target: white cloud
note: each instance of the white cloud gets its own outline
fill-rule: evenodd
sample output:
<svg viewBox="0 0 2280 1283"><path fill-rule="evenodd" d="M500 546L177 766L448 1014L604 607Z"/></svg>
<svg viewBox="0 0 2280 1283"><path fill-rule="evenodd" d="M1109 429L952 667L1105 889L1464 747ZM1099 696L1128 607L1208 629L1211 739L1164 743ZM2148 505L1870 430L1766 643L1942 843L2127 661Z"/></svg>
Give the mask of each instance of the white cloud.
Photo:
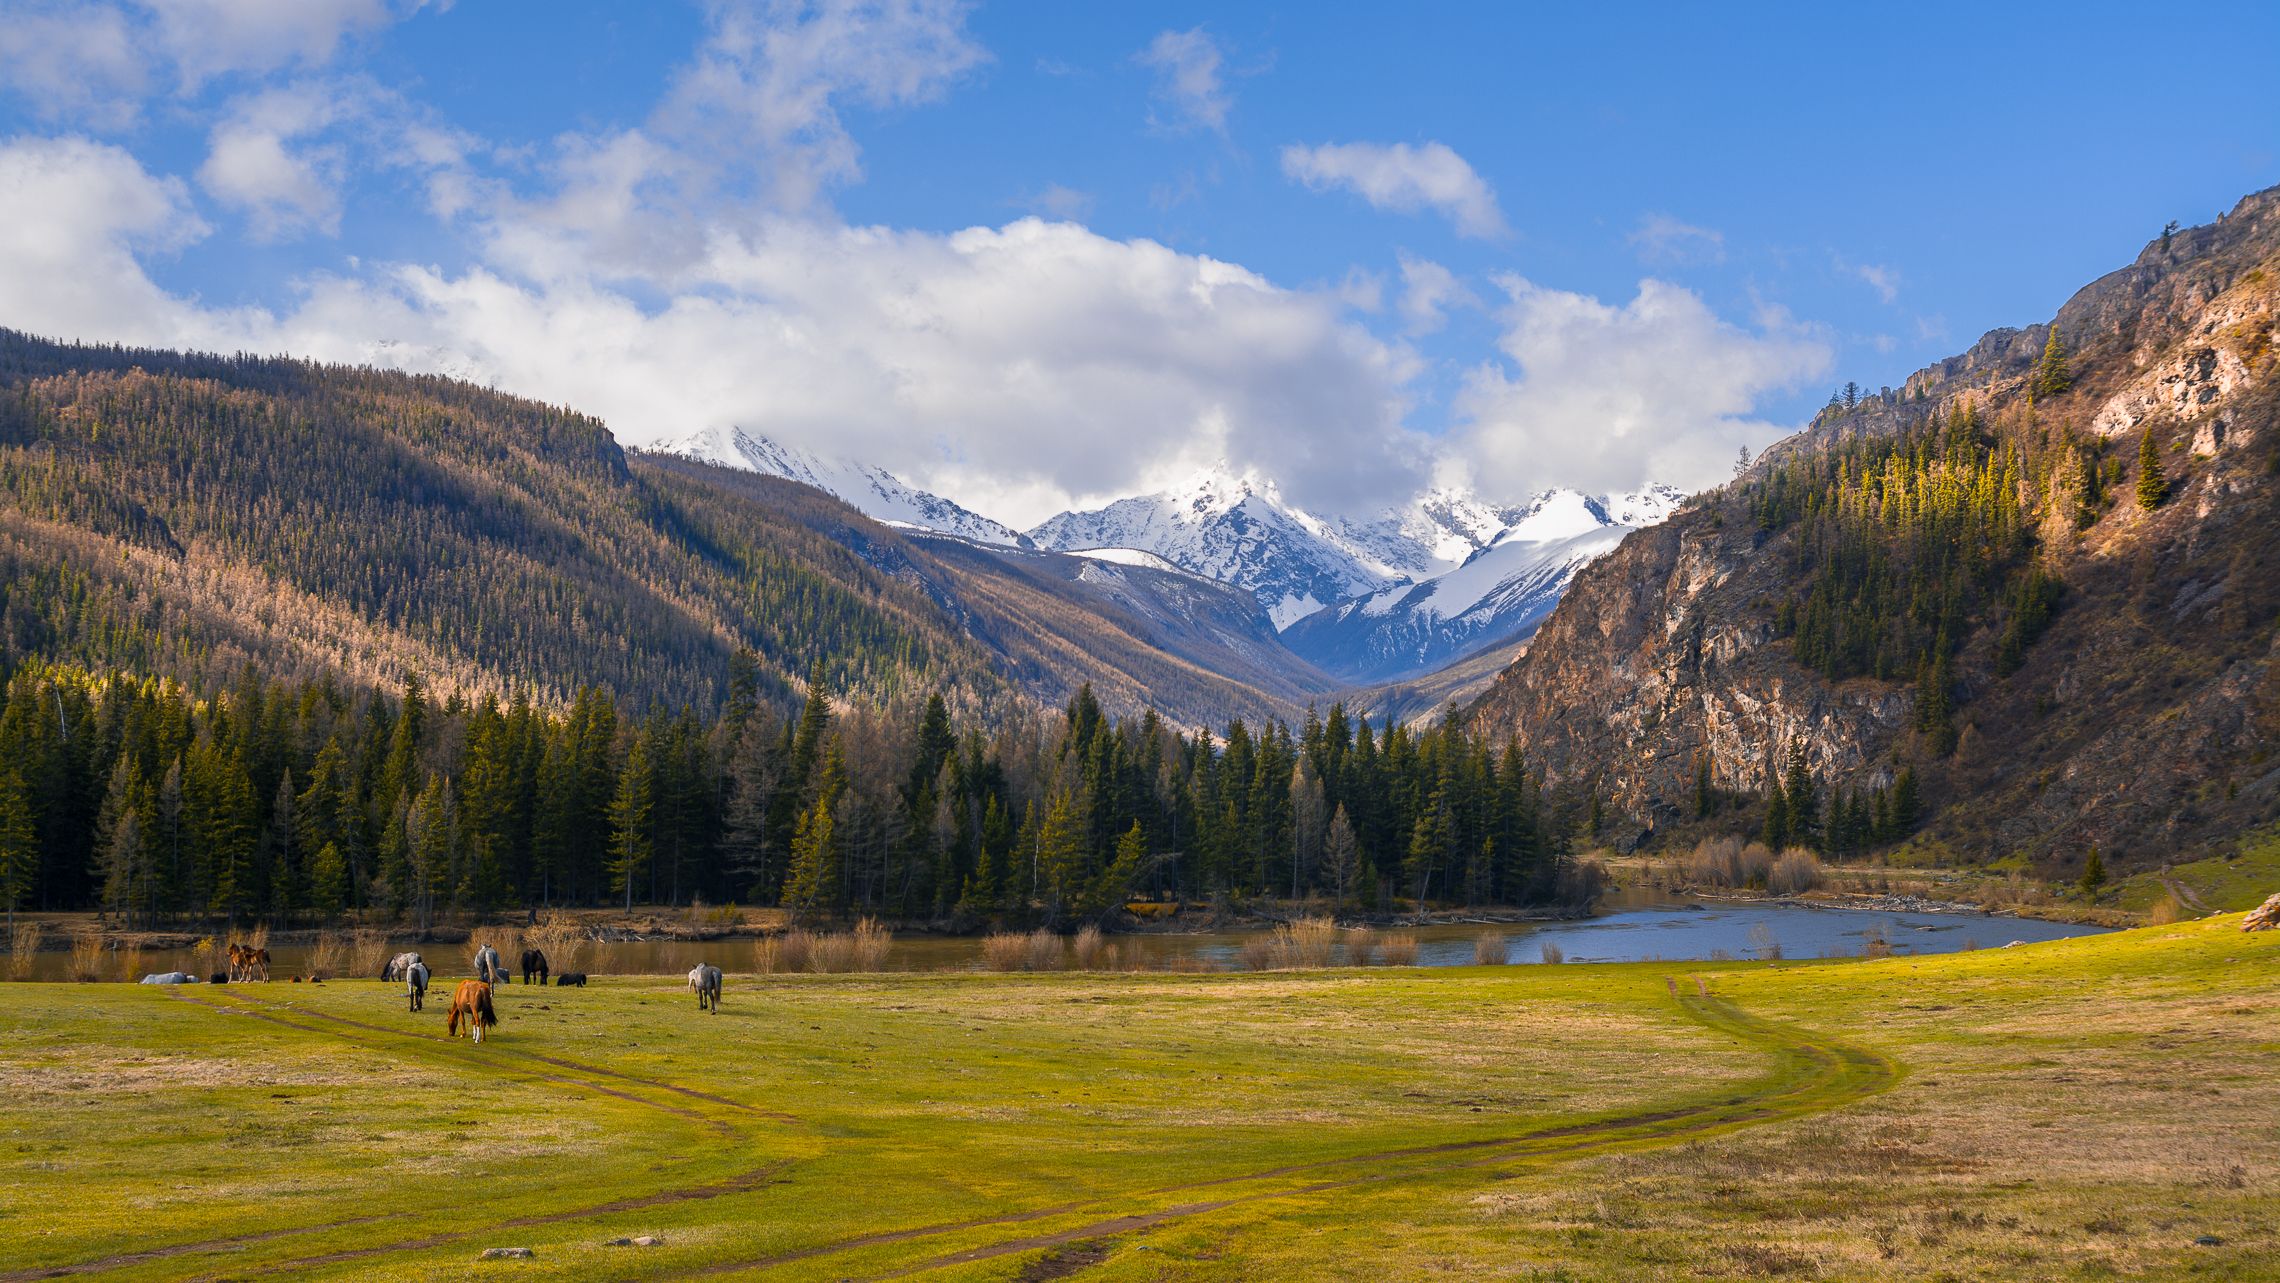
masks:
<svg viewBox="0 0 2280 1283"><path fill-rule="evenodd" d="M1456 432L1456 444L1490 493L1518 493L1552 482L1594 490L1624 490L1655 480L1693 489L1720 481L1740 445L1757 449L1791 430L1755 417L1762 398L1824 374L1832 359L1825 342L1793 329L1746 331L1720 320L1695 294L1666 282L1645 279L1630 303L1615 307L1590 296L1542 288L1514 275L1498 279L1509 300L1498 314L1505 327L1499 346L1511 363L1486 362L1471 373L1457 405L1466 422Z"/></svg>
<svg viewBox="0 0 2280 1283"><path fill-rule="evenodd" d="M304 85L264 92L240 101L231 115L212 131L208 156L198 172L199 185L220 203L245 213L256 240L274 240L312 230L337 235L345 159L339 147L294 145L338 120L342 99L320 86Z"/></svg>
<svg viewBox="0 0 2280 1283"><path fill-rule="evenodd" d="M153 177L125 150L81 139L21 139L0 144L0 224L9 230L0 240L0 297L10 300L9 326L67 338L180 346L205 340L205 318L152 283L136 252L169 253L202 238L208 230L190 208L187 188L177 179Z"/></svg>
<svg viewBox="0 0 2280 1283"><path fill-rule="evenodd" d="M78 121L100 130L124 129L136 120L148 73L124 14L110 7L78 4L51 4L21 8L0 21L0 85L13 90L41 119Z"/></svg>
<svg viewBox="0 0 2280 1283"><path fill-rule="evenodd" d="M1151 117L1152 123L1174 127L1199 127L1222 132L1233 103L1223 79L1224 51L1213 37L1199 27L1187 31L1162 31L1135 60L1157 72L1154 94L1173 116L1169 122Z"/></svg>
<svg viewBox="0 0 2280 1283"><path fill-rule="evenodd" d="M503 268L543 281L597 274L607 279L672 283L698 267L713 236L726 232L751 232L776 215L820 212L827 189L860 178L859 150L839 116L844 102L895 107L933 101L989 56L963 30L965 6L952 0L826 0L807 6L713 0L705 40L651 117L640 127L599 134L563 134L549 169L554 191L534 201L499 195L487 216L490 255Z"/></svg>
<svg viewBox="0 0 2280 1283"><path fill-rule="evenodd" d="M1457 306L1480 306L1479 299L1448 269L1440 264L1401 252L1399 258L1403 289L1398 307L1411 334L1424 334L1439 330L1445 323L1447 309Z"/></svg>
<svg viewBox="0 0 2280 1283"><path fill-rule="evenodd" d="M1091 214L1096 198L1090 193L1053 182L1023 203L1029 208L1039 213L1065 221L1081 221Z"/></svg>
<svg viewBox="0 0 2280 1283"><path fill-rule="evenodd" d="M1286 146L1281 155L1284 174L1318 192L1341 186L1357 193L1374 207L1408 213L1431 209L1448 217L1461 235L1490 239L1507 234L1506 224L1491 188L1460 155L1440 142L1421 145L1362 143Z"/></svg>
<svg viewBox="0 0 2280 1283"><path fill-rule="evenodd" d="M150 11L159 41L188 88L229 72L270 72L293 64L314 67L330 62L343 40L383 28L423 6L418 0L135 0L136 7Z"/></svg>
<svg viewBox="0 0 2280 1283"><path fill-rule="evenodd" d="M670 294L616 290L590 276L519 282L490 269L390 268L308 280L286 314L210 311L157 287L136 263L134 249L170 250L202 234L179 181L154 178L124 152L92 143L0 146L0 222L20 231L0 241L0 296L23 302L9 323L38 332L171 346L302 353L320 359L448 371L598 414L628 443L659 442L723 423L746 425L808 447L874 461L1012 522L1039 519L1077 496L1114 491L1183 459L1219 458L1277 476L1294 499L1332 509L1370 506L1422 478L1419 444L1401 425L1415 358L1355 325L1335 292L1285 290L1237 266L1145 241L1114 241L1074 225L1030 219L943 235L770 218L751 233L716 232Z"/></svg>
<svg viewBox="0 0 2280 1283"><path fill-rule="evenodd" d="M1716 263L1724 260L1723 234L1717 230L1690 224L1664 213L1653 213L1643 217L1637 227L1627 238L1642 262L1660 264Z"/></svg>
<svg viewBox="0 0 2280 1283"><path fill-rule="evenodd" d="M1900 280L1898 269L1887 266L1872 264L1855 264L1848 267L1849 272L1871 287L1879 296L1882 301L1888 304L1894 302L1897 296Z"/></svg>

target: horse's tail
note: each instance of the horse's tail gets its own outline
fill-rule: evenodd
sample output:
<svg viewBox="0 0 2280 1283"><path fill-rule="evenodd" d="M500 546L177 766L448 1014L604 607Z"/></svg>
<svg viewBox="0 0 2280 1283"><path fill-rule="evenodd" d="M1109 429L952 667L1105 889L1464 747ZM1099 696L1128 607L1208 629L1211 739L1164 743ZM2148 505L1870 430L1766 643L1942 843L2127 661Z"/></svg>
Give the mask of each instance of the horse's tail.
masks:
<svg viewBox="0 0 2280 1283"><path fill-rule="evenodd" d="M490 991L486 988L478 992L476 999L476 1017L484 1027L496 1026L497 1020Z"/></svg>

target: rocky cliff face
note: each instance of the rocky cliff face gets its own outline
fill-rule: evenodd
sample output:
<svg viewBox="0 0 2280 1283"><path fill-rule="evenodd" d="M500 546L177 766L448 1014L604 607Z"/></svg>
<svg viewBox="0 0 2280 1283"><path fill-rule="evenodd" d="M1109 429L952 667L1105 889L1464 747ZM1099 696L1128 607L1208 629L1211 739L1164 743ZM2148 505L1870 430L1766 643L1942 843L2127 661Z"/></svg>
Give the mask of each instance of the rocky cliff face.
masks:
<svg viewBox="0 0 2280 1283"><path fill-rule="evenodd" d="M2280 814L2280 660L2272 624L2280 599L2280 188L2253 195L2217 223L2158 238L2130 265L2082 289L2054 318L2070 350L2071 388L2033 401L2029 391L2050 326L1992 331L1972 347L1768 450L1750 476L1864 436L1908 432L1967 400L1985 414L1995 438L2039 459L2094 459L2105 497L2079 518L2059 464L2021 484L2043 563L2067 588L2056 621L2015 673L1999 673L1992 619L1976 618L1956 657L1957 744L1950 754L1914 731L1915 687L1910 681L1830 680L1799 665L1777 627L1777 607L1797 594L1791 529L1761 530L1743 499L1751 477L1699 499L1582 572L1530 648L1467 714L1481 728L1514 735L1553 779L1595 783L1619 818L1623 842L1671 832L1692 817L1696 762L1706 756L1720 789L1759 794L1785 744L1799 741L1825 786L1881 787L1907 764L1923 778L1930 817L1916 840L1967 860L2023 854L2049 874L2069 871L2093 842L2121 865L2154 864ZM2151 433L2171 485L2168 501L2149 513L2132 503L2138 440Z"/></svg>

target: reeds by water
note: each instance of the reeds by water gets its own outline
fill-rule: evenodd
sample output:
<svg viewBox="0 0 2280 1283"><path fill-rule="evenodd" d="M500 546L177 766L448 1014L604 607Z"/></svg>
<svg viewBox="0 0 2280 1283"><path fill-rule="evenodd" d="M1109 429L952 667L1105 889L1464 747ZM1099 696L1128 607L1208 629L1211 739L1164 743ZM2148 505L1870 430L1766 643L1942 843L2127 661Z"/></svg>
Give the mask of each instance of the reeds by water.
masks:
<svg viewBox="0 0 2280 1283"><path fill-rule="evenodd" d="M44 933L42 924L27 919L15 923L10 934L8 968L10 980L26 980L31 973L32 965L41 945Z"/></svg>
<svg viewBox="0 0 2280 1283"><path fill-rule="evenodd" d="M1474 943L1474 965L1507 965L1510 961L1510 947L1508 938L1501 934L1483 934L1476 937Z"/></svg>

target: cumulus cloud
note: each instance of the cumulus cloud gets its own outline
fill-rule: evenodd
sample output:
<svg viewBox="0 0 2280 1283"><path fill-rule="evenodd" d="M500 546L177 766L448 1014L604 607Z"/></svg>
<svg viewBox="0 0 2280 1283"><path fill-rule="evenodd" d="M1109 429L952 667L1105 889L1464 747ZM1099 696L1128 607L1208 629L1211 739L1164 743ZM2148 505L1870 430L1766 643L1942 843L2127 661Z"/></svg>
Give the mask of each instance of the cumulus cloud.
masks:
<svg viewBox="0 0 2280 1283"><path fill-rule="evenodd" d="M1151 116L1151 122L1163 127L1223 130L1233 102L1223 80L1224 51L1213 37L1199 27L1187 31L1163 31L1135 59L1156 72L1154 96L1169 114L1169 118Z"/></svg>
<svg viewBox="0 0 2280 1283"><path fill-rule="evenodd" d="M1410 334L1424 334L1439 330L1445 323L1447 309L1456 306L1479 306L1479 299L1447 267L1401 252L1399 258L1403 288L1399 303L1400 312Z"/></svg>
<svg viewBox="0 0 2280 1283"><path fill-rule="evenodd" d="M103 130L123 129L135 122L147 81L147 67L124 14L109 6L34 3L12 13L0 22L0 85L11 89L41 119L76 121Z"/></svg>
<svg viewBox="0 0 2280 1283"><path fill-rule="evenodd" d="M69 338L181 346L204 339L209 329L195 308L165 293L147 275L137 253L171 253L205 236L209 230L192 211L186 186L177 179L153 177L133 156L116 147L80 139L19 139L0 145L0 225L10 229L0 240L0 297L12 301L8 325Z"/></svg>
<svg viewBox="0 0 2280 1283"><path fill-rule="evenodd" d="M1791 430L1755 417L1761 399L1822 375L1831 363L1827 344L1794 328L1745 330L1720 320L1694 293L1664 281L1645 279L1631 301L1617 307L1590 296L1544 288L1515 275L1497 280L1508 299L1499 312L1503 361L1486 363L1472 371L1459 397L1458 448L1490 493L1519 493L1550 480L1591 490L1624 490L1657 480L1692 489L1720 481L1739 447L1757 449Z"/></svg>
<svg viewBox="0 0 2280 1283"><path fill-rule="evenodd" d="M1361 143L1286 146L1280 156L1285 175L1317 192L1341 187L1354 191L1374 207L1408 213L1431 209L1448 218L1462 236L1495 239L1508 230L1492 189L1459 154L1437 141L1420 145Z"/></svg>
<svg viewBox="0 0 2280 1283"><path fill-rule="evenodd" d="M707 36L647 122L631 129L562 135L546 168L551 190L530 200L498 192L484 218L492 261L517 274L551 282L596 273L610 279L674 283L699 268L712 236L748 232L782 214L820 214L827 190L860 177L859 150L839 116L846 102L885 107L931 102L988 57L963 31L965 6L950 0L826 0L810 5L716 3L707 6Z"/></svg>
<svg viewBox="0 0 2280 1283"><path fill-rule="evenodd" d="M345 159L339 147L295 145L334 123L340 113L339 98L313 85L264 92L244 100L210 135L208 156L196 175L202 188L220 203L246 213L255 239L274 240L313 229L337 235L341 203L338 191Z"/></svg>
<svg viewBox="0 0 2280 1283"><path fill-rule="evenodd" d="M1421 478L1420 443L1402 425L1415 358L1355 325L1335 291L1287 290L1231 263L1031 218L944 235L773 218L749 233L718 233L668 296L614 288L589 276L528 282L482 267L456 272L407 265L308 281L285 313L214 312L161 289L140 268L135 251L172 250L203 234L178 181L153 177L125 152L96 144L14 144L0 149L0 220L21 232L0 242L0 296L24 301L11 323L42 332L175 346L275 351L457 374L599 414L628 443L659 443L722 424L742 424L811 448L873 461L1010 521L1037 520L1078 496L1115 492L1180 460L1215 458L1277 476L1295 500L1334 510L1368 507Z"/></svg>
<svg viewBox="0 0 2280 1283"><path fill-rule="evenodd" d="M1627 240L1643 263L1672 265L1722 262L1725 256L1722 232L1688 223L1664 213L1653 213L1643 217Z"/></svg>

